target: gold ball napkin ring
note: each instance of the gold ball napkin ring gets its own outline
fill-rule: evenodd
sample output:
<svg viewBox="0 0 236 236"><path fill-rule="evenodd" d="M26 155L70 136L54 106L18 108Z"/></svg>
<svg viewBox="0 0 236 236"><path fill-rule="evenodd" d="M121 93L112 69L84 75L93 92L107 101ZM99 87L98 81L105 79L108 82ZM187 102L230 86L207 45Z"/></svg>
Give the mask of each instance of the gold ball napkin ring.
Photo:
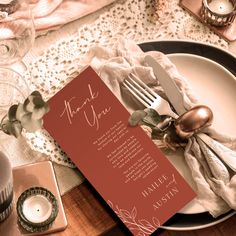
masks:
<svg viewBox="0 0 236 236"><path fill-rule="evenodd" d="M180 116L175 122L175 126L177 135L183 139L187 139L189 138L196 133L201 131L203 129L211 125L213 120L213 115L212 110L208 107L203 105L199 105L194 107Z"/></svg>

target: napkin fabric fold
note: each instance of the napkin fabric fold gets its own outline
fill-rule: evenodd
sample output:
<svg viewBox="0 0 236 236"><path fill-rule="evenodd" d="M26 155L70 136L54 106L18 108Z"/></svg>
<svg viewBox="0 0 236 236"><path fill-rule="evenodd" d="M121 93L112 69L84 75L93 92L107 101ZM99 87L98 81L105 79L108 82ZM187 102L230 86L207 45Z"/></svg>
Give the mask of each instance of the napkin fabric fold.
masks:
<svg viewBox="0 0 236 236"><path fill-rule="evenodd" d="M37 33L57 28L69 22L73 21L91 13L96 11L105 6L115 1L116 0L29 0L32 9L32 13L34 18L34 22Z"/></svg>
<svg viewBox="0 0 236 236"><path fill-rule="evenodd" d="M122 86L122 82L126 79L129 73L134 73L145 83L151 88L162 96L165 96L162 89L153 73L152 69L145 64L144 59L146 54L152 55L166 70L176 83L182 92L184 100L184 105L187 110L197 104L197 98L193 91L184 77L180 75L174 64L169 60L167 56L160 52L152 51L144 53L135 42L119 38L116 43L110 46L106 46L96 45L91 48L85 56L79 59L78 63L79 67L79 71L89 64L93 67L113 93L130 112L139 109L143 109L140 103ZM192 137L189 140L184 153L186 162L191 172L196 186L197 198L201 205L214 217L216 217L232 209L236 210L236 176L220 159L215 152L210 149L197 137ZM236 155L236 138L221 134L215 130L206 128L206 132L215 139L213 146L219 150L220 155L224 155L226 148L229 155Z"/></svg>

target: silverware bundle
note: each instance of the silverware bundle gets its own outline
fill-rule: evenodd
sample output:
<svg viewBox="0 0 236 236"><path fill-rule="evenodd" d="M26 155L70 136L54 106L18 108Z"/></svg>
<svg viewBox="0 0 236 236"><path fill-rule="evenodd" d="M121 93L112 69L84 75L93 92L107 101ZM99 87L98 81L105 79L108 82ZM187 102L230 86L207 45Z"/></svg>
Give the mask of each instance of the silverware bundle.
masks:
<svg viewBox="0 0 236 236"><path fill-rule="evenodd" d="M148 66L152 67L154 73L163 89L171 104L174 108L177 113L173 112L171 108L169 103L152 90L136 76L134 74L130 74L123 84L137 100L139 100L145 107L149 107L154 109L161 115L168 115L176 119L176 127L177 131L181 125L177 126L181 122L181 118L188 112L184 105L183 96L175 82L156 60L152 56L148 55L144 58ZM206 146L210 151L214 152L216 156L222 160L225 164L235 172L236 172L236 153L231 150L225 146L216 141L206 134L200 131L211 124L212 119L212 115L210 111L204 106L200 106L200 112L197 112L203 114L200 125L197 125L197 128L186 134L184 132L185 137L189 138L193 135L198 139L196 140L201 140L204 144L200 143L202 147L206 145ZM198 120L192 120L192 124L196 124ZM180 137L183 132L180 129L179 131ZM203 148L204 152L207 149Z"/></svg>

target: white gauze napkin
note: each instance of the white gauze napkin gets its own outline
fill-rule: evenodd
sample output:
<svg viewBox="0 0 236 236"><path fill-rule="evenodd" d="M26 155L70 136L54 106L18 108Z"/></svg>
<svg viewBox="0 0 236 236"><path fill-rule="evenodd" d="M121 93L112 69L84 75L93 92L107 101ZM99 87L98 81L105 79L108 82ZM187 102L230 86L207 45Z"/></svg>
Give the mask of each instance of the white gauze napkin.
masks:
<svg viewBox="0 0 236 236"><path fill-rule="evenodd" d="M87 65L91 65L115 95L124 105L130 112L141 108L139 103L136 100L122 85L122 81L127 78L129 73L134 73L145 83L156 92L163 95L163 91L153 73L152 68L148 67L144 62L144 58L146 54L152 55L165 69L174 80L182 92L184 99L184 106L188 109L197 104L197 100L193 92L184 77L179 74L176 68L167 57L162 52L152 51L144 53L134 42L120 38L115 44L103 46L96 45L91 48L86 55L79 59L79 71ZM236 175L230 171L218 157L198 138L192 137L189 140L184 153L187 164L191 170L192 176L196 184L197 198L201 205L214 217L216 217L232 209L236 209ZM223 155L236 155L236 138L221 134L212 129L207 129L206 132L217 141L214 142L214 149L218 150L218 154Z"/></svg>
<svg viewBox="0 0 236 236"><path fill-rule="evenodd" d="M31 7L34 20L34 24L36 31L37 35L45 33L49 30L57 29L62 26L70 22L80 18L96 11L110 4L116 0L28 0ZM19 12L19 10L12 14L11 17L18 18L24 18L25 16L24 7Z"/></svg>

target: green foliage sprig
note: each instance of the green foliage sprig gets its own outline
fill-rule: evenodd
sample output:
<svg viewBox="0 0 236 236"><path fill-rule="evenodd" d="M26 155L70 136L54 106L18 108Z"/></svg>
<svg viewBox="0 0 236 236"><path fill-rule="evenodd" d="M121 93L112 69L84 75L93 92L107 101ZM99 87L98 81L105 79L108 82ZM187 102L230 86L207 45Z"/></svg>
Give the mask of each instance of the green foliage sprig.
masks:
<svg viewBox="0 0 236 236"><path fill-rule="evenodd" d="M134 111L131 115L128 120L129 125L132 126L140 125L141 126L147 126L151 128L151 138L154 140L158 140L162 141L163 146L169 148L173 150L177 147L183 146L187 144L182 141L176 133L174 123L174 119L169 116L163 115L159 115L157 111L151 108L145 108L147 109Z"/></svg>
<svg viewBox="0 0 236 236"><path fill-rule="evenodd" d="M42 128L43 122L43 117L49 110L49 105L43 100L42 96L39 91L34 91L25 99L24 103L15 104L10 107L7 114L2 118L0 125L1 130L6 134L15 136L16 138L20 136L22 132L23 128L24 129L28 132L34 132Z"/></svg>

